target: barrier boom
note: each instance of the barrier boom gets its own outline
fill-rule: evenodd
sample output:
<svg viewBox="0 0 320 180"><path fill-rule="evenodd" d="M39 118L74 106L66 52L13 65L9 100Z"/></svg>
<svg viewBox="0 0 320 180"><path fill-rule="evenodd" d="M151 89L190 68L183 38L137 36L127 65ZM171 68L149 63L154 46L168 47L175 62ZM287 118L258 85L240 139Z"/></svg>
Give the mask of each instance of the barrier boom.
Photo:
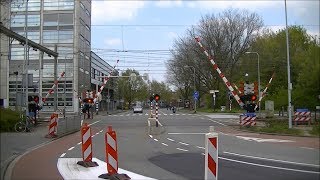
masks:
<svg viewBox="0 0 320 180"><path fill-rule="evenodd" d="M108 77L105 77L104 80L103 84L100 88L96 94L96 95L93 101L95 103L97 101L97 97L100 95L106 84L110 78L110 77L114 71L119 61L118 59L115 65L114 64L113 70L109 73Z"/></svg>
<svg viewBox="0 0 320 180"><path fill-rule="evenodd" d="M202 49L205 54L208 58L208 60L212 63L213 67L218 73L220 77L221 77L225 84L232 94L236 100L239 105L243 108L244 107L244 103L242 102L240 98L237 94L236 92L231 85L231 84L224 75L221 71L218 66L215 62L212 56L209 55L207 51L202 44L201 45L200 39L201 38L197 37L195 38L198 44Z"/></svg>
<svg viewBox="0 0 320 180"><path fill-rule="evenodd" d="M258 105L257 104L259 104L263 98L266 94L266 92L272 81L274 77L275 73L274 71L266 87L262 93L262 94L259 99L258 103L257 103L254 109L255 111L258 107ZM260 94L260 89L259 92Z"/></svg>

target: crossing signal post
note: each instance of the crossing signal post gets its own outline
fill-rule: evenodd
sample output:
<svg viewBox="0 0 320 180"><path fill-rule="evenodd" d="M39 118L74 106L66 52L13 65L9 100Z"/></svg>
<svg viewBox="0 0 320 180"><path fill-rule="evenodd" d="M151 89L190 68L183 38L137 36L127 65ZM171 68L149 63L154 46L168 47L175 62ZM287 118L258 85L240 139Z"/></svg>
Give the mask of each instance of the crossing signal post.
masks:
<svg viewBox="0 0 320 180"><path fill-rule="evenodd" d="M160 99L160 95L156 94L154 95L154 99L156 102L156 115L155 113L156 117L156 127L158 127L158 102Z"/></svg>

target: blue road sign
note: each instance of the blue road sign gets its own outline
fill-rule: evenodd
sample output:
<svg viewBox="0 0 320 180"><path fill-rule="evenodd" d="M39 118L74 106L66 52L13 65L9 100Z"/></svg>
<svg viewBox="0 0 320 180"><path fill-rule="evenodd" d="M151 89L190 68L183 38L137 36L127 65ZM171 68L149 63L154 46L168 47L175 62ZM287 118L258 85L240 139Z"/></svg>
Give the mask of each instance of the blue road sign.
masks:
<svg viewBox="0 0 320 180"><path fill-rule="evenodd" d="M193 96L195 100L198 100L199 96L199 92L197 91L196 90L193 94Z"/></svg>

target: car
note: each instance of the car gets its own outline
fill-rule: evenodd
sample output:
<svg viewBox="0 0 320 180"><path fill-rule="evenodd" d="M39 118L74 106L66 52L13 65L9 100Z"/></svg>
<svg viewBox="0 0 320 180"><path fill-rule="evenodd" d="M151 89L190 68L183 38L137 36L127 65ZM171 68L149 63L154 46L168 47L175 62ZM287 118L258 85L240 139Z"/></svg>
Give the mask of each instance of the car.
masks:
<svg viewBox="0 0 320 180"><path fill-rule="evenodd" d="M143 113L143 108L140 106L134 106L133 109L133 113Z"/></svg>

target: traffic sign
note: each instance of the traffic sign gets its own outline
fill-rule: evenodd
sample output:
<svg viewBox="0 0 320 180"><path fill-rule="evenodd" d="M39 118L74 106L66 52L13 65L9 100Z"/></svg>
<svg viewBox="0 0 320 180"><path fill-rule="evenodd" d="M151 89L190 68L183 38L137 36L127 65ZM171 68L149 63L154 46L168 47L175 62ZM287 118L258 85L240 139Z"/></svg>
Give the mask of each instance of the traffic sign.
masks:
<svg viewBox="0 0 320 180"><path fill-rule="evenodd" d="M198 100L199 96L199 92L197 91L196 90L193 94L193 96L195 100Z"/></svg>

